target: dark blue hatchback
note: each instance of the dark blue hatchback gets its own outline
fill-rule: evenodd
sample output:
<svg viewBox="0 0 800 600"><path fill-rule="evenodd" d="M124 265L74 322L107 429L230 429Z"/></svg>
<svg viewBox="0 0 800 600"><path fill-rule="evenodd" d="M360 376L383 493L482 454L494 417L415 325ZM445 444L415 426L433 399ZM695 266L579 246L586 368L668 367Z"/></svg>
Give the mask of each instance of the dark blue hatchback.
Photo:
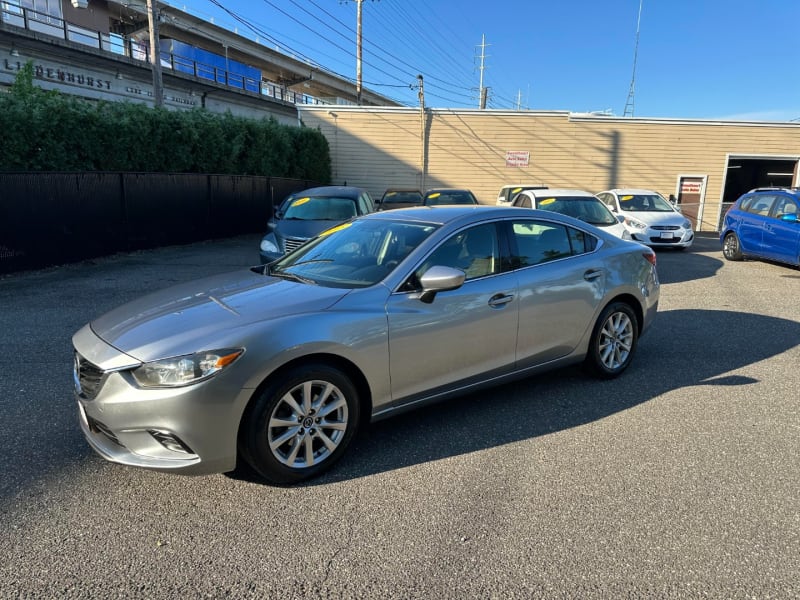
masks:
<svg viewBox="0 0 800 600"><path fill-rule="evenodd" d="M725 216L720 236L724 257L729 260L737 261L747 257L760 258L800 266L800 188L757 188L741 196L730 209Z"/></svg>

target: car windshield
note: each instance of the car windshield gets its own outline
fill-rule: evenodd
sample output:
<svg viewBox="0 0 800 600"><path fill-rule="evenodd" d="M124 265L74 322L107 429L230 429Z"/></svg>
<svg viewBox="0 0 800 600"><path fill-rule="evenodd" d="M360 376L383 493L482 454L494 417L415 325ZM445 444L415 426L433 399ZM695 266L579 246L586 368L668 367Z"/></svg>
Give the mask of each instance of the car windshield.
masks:
<svg viewBox="0 0 800 600"><path fill-rule="evenodd" d="M290 201L283 215L283 219L310 220L322 220L341 221L349 219L357 215L355 199L349 198L321 196L302 196Z"/></svg>
<svg viewBox="0 0 800 600"><path fill-rule="evenodd" d="M438 205L466 205L477 204L477 202L473 195L468 191L451 190L445 191L437 191L428 193L425 197L424 204L429 206Z"/></svg>
<svg viewBox="0 0 800 600"><path fill-rule="evenodd" d="M385 194L382 199L382 203L403 203L422 204L422 194L417 191L392 191Z"/></svg>
<svg viewBox="0 0 800 600"><path fill-rule="evenodd" d="M431 224L413 222L385 220L355 220L329 229L305 245L269 266L266 274L329 287L357 288L370 286L382 280L439 226Z"/></svg>
<svg viewBox="0 0 800 600"><path fill-rule="evenodd" d="M619 197L620 205L621 210L632 212L675 212L671 204L658 194L626 194Z"/></svg>
<svg viewBox="0 0 800 600"><path fill-rule="evenodd" d="M571 197L565 196L561 197L545 197L537 200L537 209L545 210L562 214L573 217L593 225L604 226L613 225L619 222L611 212L599 199L592 197L579 196Z"/></svg>

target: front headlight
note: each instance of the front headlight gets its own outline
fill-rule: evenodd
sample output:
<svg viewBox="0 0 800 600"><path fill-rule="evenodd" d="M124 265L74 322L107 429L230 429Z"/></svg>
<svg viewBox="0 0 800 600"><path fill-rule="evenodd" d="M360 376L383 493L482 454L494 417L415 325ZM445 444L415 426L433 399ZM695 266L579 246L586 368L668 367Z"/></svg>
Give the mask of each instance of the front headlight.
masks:
<svg viewBox="0 0 800 600"><path fill-rule="evenodd" d="M277 244L270 239L266 237L261 240L260 247L261 251L268 253L279 253L279 248L278 250Z"/></svg>
<svg viewBox="0 0 800 600"><path fill-rule="evenodd" d="M689 220L685 220L683 224L683 228L687 230L691 230L691 223Z"/></svg>
<svg viewBox="0 0 800 600"><path fill-rule="evenodd" d="M132 376L141 387L175 387L193 384L213 376L234 362L245 351L241 349L220 349L165 359L146 363L131 371Z"/></svg>
<svg viewBox="0 0 800 600"><path fill-rule="evenodd" d="M646 224L634 219L630 218L631 217L626 217L625 221L627 225L633 228L642 230L647 228Z"/></svg>

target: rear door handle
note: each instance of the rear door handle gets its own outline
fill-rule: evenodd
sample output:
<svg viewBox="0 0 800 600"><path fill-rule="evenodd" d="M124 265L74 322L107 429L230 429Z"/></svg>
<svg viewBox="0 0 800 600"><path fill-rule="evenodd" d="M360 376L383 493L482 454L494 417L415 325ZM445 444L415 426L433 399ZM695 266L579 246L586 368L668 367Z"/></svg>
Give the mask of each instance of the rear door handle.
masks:
<svg viewBox="0 0 800 600"><path fill-rule="evenodd" d="M490 298L488 303L490 307L500 307L504 306L512 301L514 296L505 294L497 294Z"/></svg>
<svg viewBox="0 0 800 600"><path fill-rule="evenodd" d="M603 273L602 269L589 269L584 274L584 279L588 281L592 281L600 277Z"/></svg>

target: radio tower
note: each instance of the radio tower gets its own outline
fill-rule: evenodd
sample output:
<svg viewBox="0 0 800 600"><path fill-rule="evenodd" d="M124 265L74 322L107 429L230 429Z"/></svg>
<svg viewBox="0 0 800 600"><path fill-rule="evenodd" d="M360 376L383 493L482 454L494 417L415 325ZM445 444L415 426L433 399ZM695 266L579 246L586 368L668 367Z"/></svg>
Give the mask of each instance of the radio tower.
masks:
<svg viewBox="0 0 800 600"><path fill-rule="evenodd" d="M633 72L628 95L625 106L623 116L634 116L634 106L635 86L636 70L638 51L638 47L640 31L640 25L642 6L642 0L639 1L639 10L637 20L637 24L634 55L633 68Z"/></svg>

